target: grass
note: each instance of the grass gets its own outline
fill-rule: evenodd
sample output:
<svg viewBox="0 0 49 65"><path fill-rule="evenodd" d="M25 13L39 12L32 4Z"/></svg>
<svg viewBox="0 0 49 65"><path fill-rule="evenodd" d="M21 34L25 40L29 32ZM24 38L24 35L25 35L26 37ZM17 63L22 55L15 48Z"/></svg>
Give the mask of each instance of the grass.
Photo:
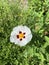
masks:
<svg viewBox="0 0 49 65"><path fill-rule="evenodd" d="M28 0L28 7L26 10L25 8L20 6L21 5L20 2L22 1L18 0L15 2L11 0L12 1L8 0L9 1L5 0L0 0L0 65L49 65L49 0L38 0L34 1L36 0L30 0L32 1ZM32 42L29 42L26 46L22 47L21 47L17 45L14 45L16 44L10 42L10 35L12 30L15 26L19 26L17 25L25 25L29 27L31 29L33 37L31 41Z"/></svg>

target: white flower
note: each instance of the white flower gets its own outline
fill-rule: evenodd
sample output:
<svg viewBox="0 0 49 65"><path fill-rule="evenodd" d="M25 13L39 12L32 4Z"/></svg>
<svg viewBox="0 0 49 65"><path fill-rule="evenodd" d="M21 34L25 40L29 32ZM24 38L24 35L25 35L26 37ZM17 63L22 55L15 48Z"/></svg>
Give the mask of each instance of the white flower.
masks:
<svg viewBox="0 0 49 65"><path fill-rule="evenodd" d="M21 26L18 26L14 28L13 29L12 33L11 31L10 42L14 42L14 43L19 45L22 46L26 45L30 40L31 42L32 36L30 29L26 26L25 26L19 25Z"/></svg>

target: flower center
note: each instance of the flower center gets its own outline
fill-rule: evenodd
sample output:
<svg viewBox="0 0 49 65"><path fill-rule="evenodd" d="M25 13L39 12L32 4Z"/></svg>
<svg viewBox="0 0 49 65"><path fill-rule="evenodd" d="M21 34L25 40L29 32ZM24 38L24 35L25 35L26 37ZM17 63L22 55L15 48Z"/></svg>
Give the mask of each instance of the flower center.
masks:
<svg viewBox="0 0 49 65"><path fill-rule="evenodd" d="M24 37L24 34L22 33L20 33L19 36L20 39Z"/></svg>
<svg viewBox="0 0 49 65"><path fill-rule="evenodd" d="M15 36L19 39L20 39L20 42L24 37L25 39L25 33L22 33L20 30L18 35Z"/></svg>

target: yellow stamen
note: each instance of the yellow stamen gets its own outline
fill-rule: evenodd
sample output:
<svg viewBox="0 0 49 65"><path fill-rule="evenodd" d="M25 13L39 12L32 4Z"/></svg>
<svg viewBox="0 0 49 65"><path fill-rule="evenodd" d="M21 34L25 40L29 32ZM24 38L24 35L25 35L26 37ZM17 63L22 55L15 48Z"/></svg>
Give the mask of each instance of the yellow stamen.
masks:
<svg viewBox="0 0 49 65"><path fill-rule="evenodd" d="M24 34L22 33L21 34L20 32L19 37L21 40L24 36Z"/></svg>

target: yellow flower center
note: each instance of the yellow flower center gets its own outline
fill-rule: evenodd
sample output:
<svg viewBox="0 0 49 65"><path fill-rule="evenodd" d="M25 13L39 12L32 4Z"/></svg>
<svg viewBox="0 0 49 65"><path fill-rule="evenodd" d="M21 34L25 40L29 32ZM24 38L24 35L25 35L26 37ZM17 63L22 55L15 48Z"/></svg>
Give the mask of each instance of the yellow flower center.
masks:
<svg viewBox="0 0 49 65"><path fill-rule="evenodd" d="M20 39L24 37L24 34L22 33L20 33L19 36Z"/></svg>
<svg viewBox="0 0 49 65"><path fill-rule="evenodd" d="M20 39L21 42L24 37L25 39L25 33L26 35L25 31L23 34L20 30L18 35L16 35L17 39Z"/></svg>

